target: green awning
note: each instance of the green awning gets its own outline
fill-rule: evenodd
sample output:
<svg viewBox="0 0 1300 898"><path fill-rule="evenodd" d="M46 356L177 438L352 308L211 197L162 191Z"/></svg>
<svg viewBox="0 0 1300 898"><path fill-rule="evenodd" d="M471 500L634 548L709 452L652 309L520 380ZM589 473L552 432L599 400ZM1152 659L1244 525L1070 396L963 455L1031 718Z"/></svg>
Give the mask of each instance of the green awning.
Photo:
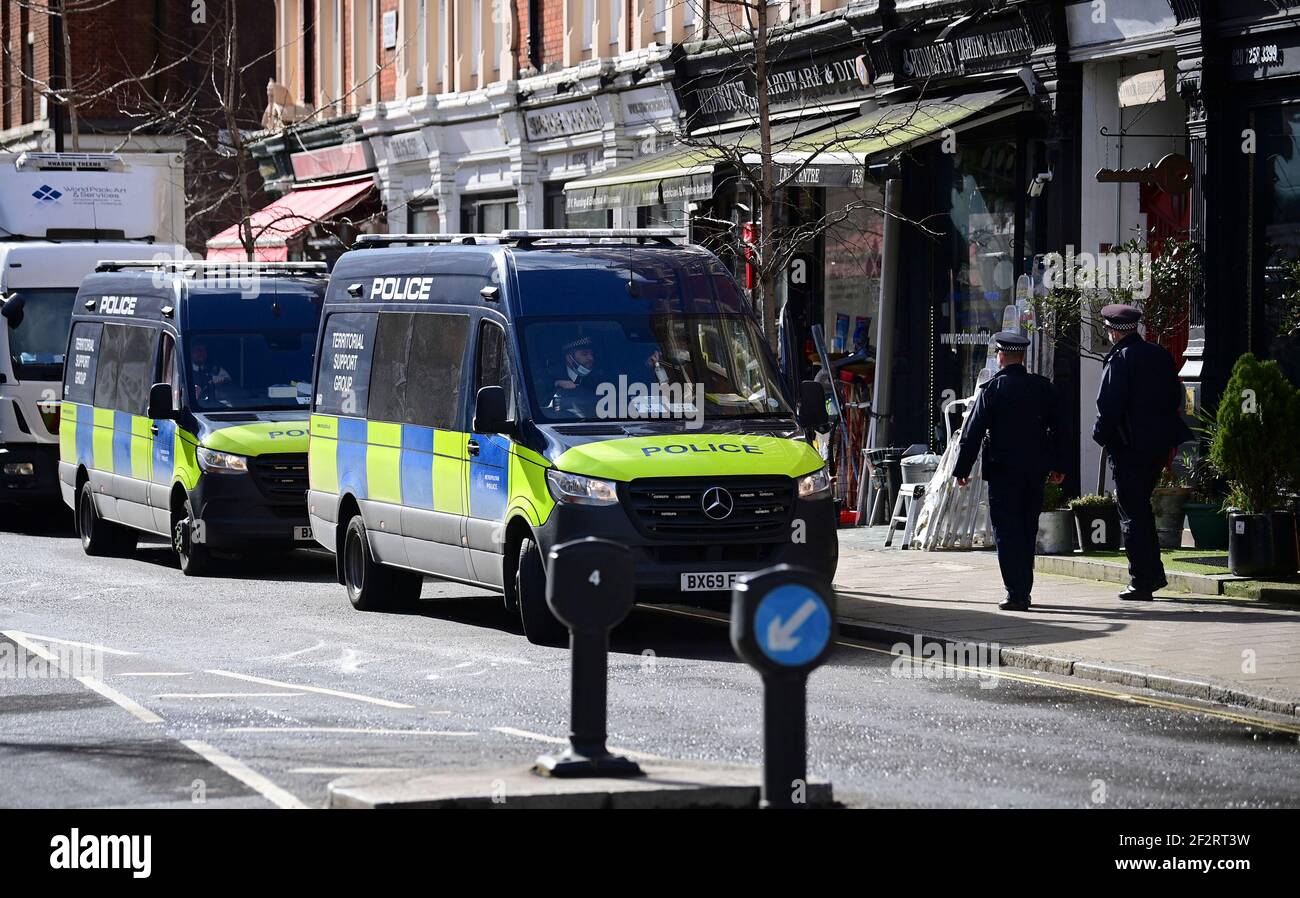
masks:
<svg viewBox="0 0 1300 898"><path fill-rule="evenodd" d="M1019 110L1021 105L1004 103L1019 90L1009 88L974 93L946 99L925 99L886 106L806 135L782 152L774 152L774 160L780 165L794 166L806 160L819 165L838 164L862 166L871 158L901 147L937 137L945 130L972 126L988 120L986 113L1008 114ZM757 154L744 161L758 161Z"/></svg>

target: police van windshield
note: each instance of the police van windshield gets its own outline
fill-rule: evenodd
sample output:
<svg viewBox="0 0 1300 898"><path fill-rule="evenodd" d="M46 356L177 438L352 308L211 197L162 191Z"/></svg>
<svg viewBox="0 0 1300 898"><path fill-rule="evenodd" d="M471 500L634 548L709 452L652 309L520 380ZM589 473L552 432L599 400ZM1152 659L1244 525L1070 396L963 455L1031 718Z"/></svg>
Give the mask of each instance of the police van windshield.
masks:
<svg viewBox="0 0 1300 898"><path fill-rule="evenodd" d="M13 292L25 299L22 322L17 328L7 329L10 354L15 377L20 380L57 380L61 379L70 321L77 292L77 287L66 288L22 289Z"/></svg>
<svg viewBox="0 0 1300 898"><path fill-rule="evenodd" d="M779 380L753 321L746 315L664 313L587 318L570 317L522 320L524 361L532 405L546 421L570 421L731 418L742 417L789 417L792 412L778 385Z"/></svg>
<svg viewBox="0 0 1300 898"><path fill-rule="evenodd" d="M207 331L192 332L186 338L186 384L191 408L197 411L299 409L310 404L315 331L283 329L257 332Z"/></svg>

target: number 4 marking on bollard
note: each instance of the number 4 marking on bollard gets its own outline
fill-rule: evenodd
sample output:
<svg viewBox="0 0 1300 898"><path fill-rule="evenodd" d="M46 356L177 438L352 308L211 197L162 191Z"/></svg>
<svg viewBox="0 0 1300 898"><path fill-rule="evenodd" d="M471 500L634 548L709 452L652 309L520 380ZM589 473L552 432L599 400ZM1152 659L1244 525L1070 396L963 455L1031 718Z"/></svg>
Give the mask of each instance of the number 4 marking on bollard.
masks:
<svg viewBox="0 0 1300 898"><path fill-rule="evenodd" d="M600 586L601 578L599 569L594 569L588 579L591 584L595 586Z"/></svg>

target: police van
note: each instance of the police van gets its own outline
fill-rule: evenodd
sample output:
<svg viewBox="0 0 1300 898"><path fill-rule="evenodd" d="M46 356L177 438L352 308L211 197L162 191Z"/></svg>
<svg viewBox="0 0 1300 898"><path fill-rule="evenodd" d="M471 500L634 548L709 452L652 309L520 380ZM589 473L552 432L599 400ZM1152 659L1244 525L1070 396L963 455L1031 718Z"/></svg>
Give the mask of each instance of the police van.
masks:
<svg viewBox="0 0 1300 898"><path fill-rule="evenodd" d="M497 235L369 235L337 261L328 290L317 350L309 461L308 511L315 540L336 555L337 576L357 609L396 609L418 600L424 574L496 589L519 615L529 641L555 644L567 636L545 603L545 555L553 545L591 534L616 540L634 551L637 595L642 600L680 599L683 594L725 594L739 574L782 562L803 564L831 578L838 555L830 477L807 437L826 422L825 394L816 383L801 384L798 414L749 308L725 266L704 248L674 244L681 231L507 231Z"/></svg>
<svg viewBox="0 0 1300 898"><path fill-rule="evenodd" d="M84 550L91 555L131 554L141 532L169 539L187 576L202 574L212 566L212 551L291 548L312 545L305 504L307 450L312 361L327 280L323 263L233 263L102 261L79 289L67 347L61 410L59 478L63 500L72 507Z"/></svg>

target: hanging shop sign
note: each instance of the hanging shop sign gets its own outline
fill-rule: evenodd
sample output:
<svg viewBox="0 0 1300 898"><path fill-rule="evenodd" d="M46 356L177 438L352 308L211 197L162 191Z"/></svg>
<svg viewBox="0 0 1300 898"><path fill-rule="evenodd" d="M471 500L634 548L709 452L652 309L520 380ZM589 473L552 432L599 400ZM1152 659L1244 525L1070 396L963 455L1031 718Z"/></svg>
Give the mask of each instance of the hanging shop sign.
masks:
<svg viewBox="0 0 1300 898"><path fill-rule="evenodd" d="M1165 72L1161 69L1160 69L1119 78L1118 83L1118 100L1121 107L1141 106L1165 101L1167 97Z"/></svg>
<svg viewBox="0 0 1300 898"><path fill-rule="evenodd" d="M526 137L531 141L542 141L571 136L587 132L600 130L605 123L595 100L589 99L584 101L525 111L524 117Z"/></svg>

